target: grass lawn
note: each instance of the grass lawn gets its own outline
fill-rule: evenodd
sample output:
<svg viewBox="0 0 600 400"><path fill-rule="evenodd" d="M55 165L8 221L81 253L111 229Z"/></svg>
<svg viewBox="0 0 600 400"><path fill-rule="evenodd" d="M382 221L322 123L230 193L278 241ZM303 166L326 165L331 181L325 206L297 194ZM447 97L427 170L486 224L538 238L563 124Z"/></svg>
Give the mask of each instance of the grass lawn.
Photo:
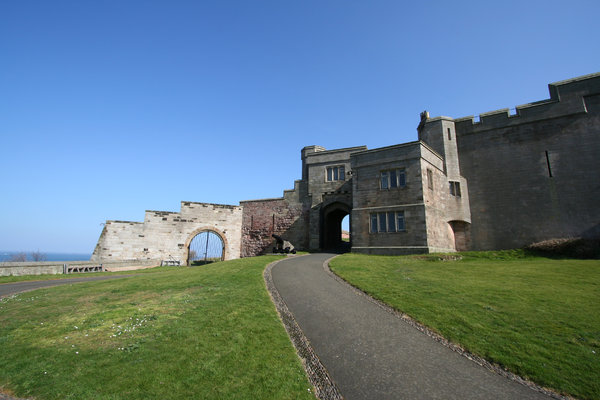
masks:
<svg viewBox="0 0 600 400"><path fill-rule="evenodd" d="M191 399L212 398L235 399L314 399L311 387L265 288L262 273L266 264L282 257L269 256L214 263L200 267L147 270L130 278L49 288L0 300L0 392L11 392L18 396L42 399Z"/></svg>
<svg viewBox="0 0 600 400"><path fill-rule="evenodd" d="M331 267L334 272L355 286L408 315L470 351L502 366L543 386L584 399L600 399L600 260L552 259L530 256L521 251L464 253L461 261L441 261L433 256L388 257L347 254L332 260Z"/></svg>
<svg viewBox="0 0 600 400"><path fill-rule="evenodd" d="M125 275L163 272L176 269L182 267L155 267L153 268L149 268L137 270L122 271L114 272L96 272L84 273L62 274L48 274L34 275L0 276L0 284L28 281L56 280L65 279L98 276Z"/></svg>

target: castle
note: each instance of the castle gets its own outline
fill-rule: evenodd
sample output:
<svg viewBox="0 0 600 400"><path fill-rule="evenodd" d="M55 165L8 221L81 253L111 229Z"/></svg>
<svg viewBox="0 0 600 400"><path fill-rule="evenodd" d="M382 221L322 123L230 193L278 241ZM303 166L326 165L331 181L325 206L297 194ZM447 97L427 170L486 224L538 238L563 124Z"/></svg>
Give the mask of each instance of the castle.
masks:
<svg viewBox="0 0 600 400"><path fill-rule="evenodd" d="M315 250L341 249L345 246L353 252L372 254L399 254L518 248L534 242L557 237L600 236L600 72L549 84L550 99L515 107L515 112L504 109L458 119L443 116L431 118L427 112L421 113L417 141L369 150L365 146L330 150L317 146L308 146L301 150L302 178L294 182L294 190L286 190L281 198L242 201L236 206L182 201L180 212L146 211L144 222L106 221L91 260L171 260L188 263L190 243L197 234L208 231L217 235L223 242L223 260L252 256L272 251L274 233L293 243L298 249ZM350 214L350 244L341 240L341 220Z"/></svg>

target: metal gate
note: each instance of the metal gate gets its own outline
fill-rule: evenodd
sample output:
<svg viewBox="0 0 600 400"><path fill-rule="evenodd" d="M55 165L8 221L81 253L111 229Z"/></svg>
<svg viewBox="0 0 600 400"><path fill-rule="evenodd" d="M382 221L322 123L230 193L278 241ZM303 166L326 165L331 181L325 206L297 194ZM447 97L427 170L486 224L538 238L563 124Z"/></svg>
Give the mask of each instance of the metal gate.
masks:
<svg viewBox="0 0 600 400"><path fill-rule="evenodd" d="M199 233L194 237L190 243L188 257L188 265L201 265L213 262L224 260L224 242L220 235L213 231L208 230Z"/></svg>

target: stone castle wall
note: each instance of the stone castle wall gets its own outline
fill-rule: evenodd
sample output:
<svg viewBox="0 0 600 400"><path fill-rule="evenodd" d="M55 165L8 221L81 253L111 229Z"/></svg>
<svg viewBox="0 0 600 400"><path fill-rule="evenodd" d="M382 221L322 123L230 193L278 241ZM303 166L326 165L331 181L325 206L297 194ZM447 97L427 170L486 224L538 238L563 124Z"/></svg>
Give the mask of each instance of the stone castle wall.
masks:
<svg viewBox="0 0 600 400"><path fill-rule="evenodd" d="M242 257L254 256L271 252L275 244L275 239L271 236L275 234L290 242L298 249L308 249L308 211L300 200L300 181L296 181L296 189L285 191L283 198L243 201L239 203L243 208L242 237Z"/></svg>
<svg viewBox="0 0 600 400"><path fill-rule="evenodd" d="M468 182L472 218L471 231L471 248L475 250L515 248L546 239L561 237L600 236L600 208L597 203L600 196L600 102L600 73L548 85L551 99L516 107L516 113L511 115L507 109L481 114L479 123L470 117L455 120L461 171Z"/></svg>
<svg viewBox="0 0 600 400"><path fill-rule="evenodd" d="M195 235L206 230L212 230L221 236L225 243L224 259L231 259L240 258L241 252L242 207L236 206L189 202L181 202L181 212L153 211L146 211L144 222L114 221L107 221L91 258L92 261L113 260L166 260L179 261L182 265L187 263L189 244Z"/></svg>
<svg viewBox="0 0 600 400"><path fill-rule="evenodd" d="M550 99L516 107L514 114L507 109L481 114L478 122L472 117L456 119L445 117L430 118L426 111L420 116L419 141L369 150L365 146L328 150L320 146L308 146L302 149L302 178L280 198L242 201L239 206L182 202L181 212L147 211L144 222L107 221L91 260L177 260L185 264L190 241L197 232L209 229L218 232L225 241L226 259L251 256L270 252L274 245L273 233L281 236L300 250L323 250L342 244L340 226L343 217L349 213L352 251L374 254L396 254L422 252L516 248L545 239L574 236L600 236L600 156L600 73L549 84ZM405 230L392 232L371 232L371 215L404 212ZM405 170L406 184L402 187L382 189L381 172L392 169ZM327 175L330 168L337 171L334 179Z"/></svg>

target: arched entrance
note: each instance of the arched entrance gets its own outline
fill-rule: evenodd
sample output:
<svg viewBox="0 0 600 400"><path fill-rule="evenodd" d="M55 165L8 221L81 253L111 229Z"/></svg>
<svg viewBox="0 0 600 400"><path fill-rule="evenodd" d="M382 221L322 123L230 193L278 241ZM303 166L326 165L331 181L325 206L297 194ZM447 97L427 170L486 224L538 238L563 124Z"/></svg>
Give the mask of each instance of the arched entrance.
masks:
<svg viewBox="0 0 600 400"><path fill-rule="evenodd" d="M470 246L470 224L464 221L450 221L449 224L454 238L454 242L455 250L459 252L469 250Z"/></svg>
<svg viewBox="0 0 600 400"><path fill-rule="evenodd" d="M207 229L197 233L190 242L188 248L188 265L201 265L213 262L224 260L225 254L225 243L221 235L213 230Z"/></svg>
<svg viewBox="0 0 600 400"><path fill-rule="evenodd" d="M351 237L348 241L344 241L342 237L342 222L345 216L350 215L351 209L347 204L340 202L335 202L324 207L322 211L321 247L324 250L340 252L346 252L351 250Z"/></svg>

